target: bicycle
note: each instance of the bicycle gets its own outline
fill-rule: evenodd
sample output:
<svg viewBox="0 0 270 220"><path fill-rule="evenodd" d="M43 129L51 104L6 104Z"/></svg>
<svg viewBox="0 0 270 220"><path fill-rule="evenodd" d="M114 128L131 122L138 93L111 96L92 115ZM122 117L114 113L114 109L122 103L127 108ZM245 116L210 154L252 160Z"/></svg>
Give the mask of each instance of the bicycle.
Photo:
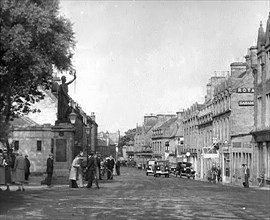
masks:
<svg viewBox="0 0 270 220"><path fill-rule="evenodd" d="M107 168L101 168L101 172L100 170L101 174L101 177L104 179L108 179L112 180L113 179L113 175L112 171Z"/></svg>

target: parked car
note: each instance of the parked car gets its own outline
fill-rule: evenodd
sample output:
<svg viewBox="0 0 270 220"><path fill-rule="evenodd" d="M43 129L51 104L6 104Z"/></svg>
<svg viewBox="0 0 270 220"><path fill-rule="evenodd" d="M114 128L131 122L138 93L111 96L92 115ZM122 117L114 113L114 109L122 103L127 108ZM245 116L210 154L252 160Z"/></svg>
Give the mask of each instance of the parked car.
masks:
<svg viewBox="0 0 270 220"><path fill-rule="evenodd" d="M161 175L165 175L164 176L169 178L170 171L169 162L167 161L156 161L156 164L154 166L154 177L157 177Z"/></svg>
<svg viewBox="0 0 270 220"><path fill-rule="evenodd" d="M170 163L170 174L176 175L176 171L177 163Z"/></svg>
<svg viewBox="0 0 270 220"><path fill-rule="evenodd" d="M187 177L188 179L191 178L195 179L195 175L196 171L192 168L192 163L186 162L179 162L177 163L176 172L176 178L178 174L181 177L179 178L183 177Z"/></svg>
<svg viewBox="0 0 270 220"><path fill-rule="evenodd" d="M146 175L153 174L154 174L153 170L153 166L155 162L155 160L149 160L148 162L147 160L146 174Z"/></svg>

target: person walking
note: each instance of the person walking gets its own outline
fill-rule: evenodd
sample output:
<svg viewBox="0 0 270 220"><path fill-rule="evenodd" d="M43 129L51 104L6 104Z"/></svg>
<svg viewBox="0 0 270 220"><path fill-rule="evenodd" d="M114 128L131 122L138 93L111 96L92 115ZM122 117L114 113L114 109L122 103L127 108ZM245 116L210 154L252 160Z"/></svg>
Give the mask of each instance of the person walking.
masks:
<svg viewBox="0 0 270 220"><path fill-rule="evenodd" d="M53 154L49 154L49 159L48 157L47 162L46 167L47 165L46 172L47 173L46 184L49 186L51 186L53 171L54 166L53 165Z"/></svg>
<svg viewBox="0 0 270 220"><path fill-rule="evenodd" d="M250 171L247 165L248 164L242 164L243 170L243 176L244 178L243 185L245 188L249 188L249 183Z"/></svg>
<svg viewBox="0 0 270 220"><path fill-rule="evenodd" d="M94 153L91 152L89 155L89 157L87 167L87 177L88 183L86 187L87 188L91 188L92 186L93 180L95 180L96 187L99 189L99 187L98 180L96 175L97 163L96 159L94 157Z"/></svg>
<svg viewBox="0 0 270 220"><path fill-rule="evenodd" d="M120 169L121 163L119 158L116 163L116 174L119 175L120 175Z"/></svg>
<svg viewBox="0 0 270 220"><path fill-rule="evenodd" d="M24 187L25 175L25 158L23 157L21 152L19 152L18 155L15 160L14 169L15 174L16 178L16 182L18 182L19 183L17 191L25 191Z"/></svg>
<svg viewBox="0 0 270 220"><path fill-rule="evenodd" d="M25 180L28 181L29 181L30 170L30 166L31 166L30 162L28 158L28 155L25 155Z"/></svg>
<svg viewBox="0 0 270 220"><path fill-rule="evenodd" d="M217 181L220 182L222 181L221 176L221 170L220 166L218 166L217 171Z"/></svg>

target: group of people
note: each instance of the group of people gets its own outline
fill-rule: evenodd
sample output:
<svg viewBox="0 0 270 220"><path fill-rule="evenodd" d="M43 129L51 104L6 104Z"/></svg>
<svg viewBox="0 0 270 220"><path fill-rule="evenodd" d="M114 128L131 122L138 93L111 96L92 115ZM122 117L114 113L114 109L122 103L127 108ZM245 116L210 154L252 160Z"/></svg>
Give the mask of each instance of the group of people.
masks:
<svg viewBox="0 0 270 220"><path fill-rule="evenodd" d="M113 170L115 166L117 175L120 175L120 166L121 164L119 160L116 163L114 159L111 154L111 156L105 159L101 158L102 157L98 154L91 152L88 156L87 161L84 161L83 152L80 152L73 160L71 165L69 177L70 183L70 187L73 188L80 188L84 187L83 180L87 181L87 185L85 187L87 188L91 188L94 181L96 188L100 189L99 188L99 180L102 180L102 173L107 172L107 179L113 179Z"/></svg>
<svg viewBox="0 0 270 220"><path fill-rule="evenodd" d="M209 182L217 183L215 182L221 182L222 180L221 174L221 170L220 166L212 166L212 167L209 171L208 169L207 178Z"/></svg>
<svg viewBox="0 0 270 220"><path fill-rule="evenodd" d="M30 169L31 164L28 158L28 155L23 156L21 152L13 152L11 149L8 153L7 149L0 149L0 185L2 185L6 186L6 191L10 191L10 185L14 184L18 184L18 188L17 191L25 191L24 184L25 182L29 181ZM0 188L0 190L4 190L2 189Z"/></svg>
<svg viewBox="0 0 270 220"><path fill-rule="evenodd" d="M215 182L213 183L220 182L222 181L221 173L221 169L220 166L216 167L217 166L213 166L208 172L208 177L207 177L209 182ZM249 188L249 186L250 170L247 165L247 164L242 164L242 176L240 178L242 179L242 183L245 188Z"/></svg>

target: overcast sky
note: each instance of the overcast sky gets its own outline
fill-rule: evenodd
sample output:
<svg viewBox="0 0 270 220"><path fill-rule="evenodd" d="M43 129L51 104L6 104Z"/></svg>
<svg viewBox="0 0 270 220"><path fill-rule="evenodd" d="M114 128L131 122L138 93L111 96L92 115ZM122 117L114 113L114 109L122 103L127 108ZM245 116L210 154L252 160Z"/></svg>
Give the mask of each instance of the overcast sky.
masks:
<svg viewBox="0 0 270 220"><path fill-rule="evenodd" d="M61 5L60 13L72 21L77 43L74 58L74 65L77 72L77 79L75 84L69 86L70 94L81 106L88 115L95 112L100 131L116 132L119 128L122 134L129 129L142 124L144 115L152 113L175 113L182 109L186 109L196 102L202 103L206 92L206 84L215 71L226 71L230 69L230 63L243 60L248 48L256 43L258 28L262 19L264 29L269 12L269 1L95 1L61 0Z"/></svg>

